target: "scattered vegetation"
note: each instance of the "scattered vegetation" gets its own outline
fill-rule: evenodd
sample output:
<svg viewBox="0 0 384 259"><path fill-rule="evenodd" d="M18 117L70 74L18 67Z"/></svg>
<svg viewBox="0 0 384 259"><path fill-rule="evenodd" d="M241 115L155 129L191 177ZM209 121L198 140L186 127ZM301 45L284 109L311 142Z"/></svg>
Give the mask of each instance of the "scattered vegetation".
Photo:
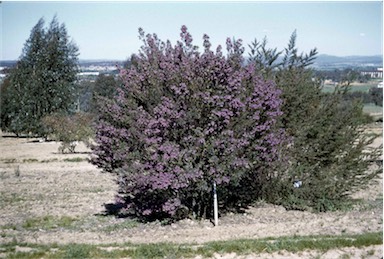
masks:
<svg viewBox="0 0 384 259"><path fill-rule="evenodd" d="M45 163L56 162L60 161L59 158L55 158L45 159L41 160L33 158L27 158L20 161L23 163ZM74 157L70 158L65 158L61 161L68 162L79 162L88 161L88 158L84 157ZM4 159L1 159L0 162L4 163L5 164L12 164L21 163L15 158L9 158ZM17 165L15 168L15 173L17 169L19 172L20 170L18 166Z"/></svg>
<svg viewBox="0 0 384 259"><path fill-rule="evenodd" d="M27 159L23 159L23 163L32 163L39 162L39 160L34 158L29 158Z"/></svg>
<svg viewBox="0 0 384 259"><path fill-rule="evenodd" d="M58 158L52 158L50 159L46 159L39 161L42 163L56 162L59 161Z"/></svg>
<svg viewBox="0 0 384 259"><path fill-rule="evenodd" d="M17 159L15 158L2 158L1 161L2 162L6 164L17 163Z"/></svg>

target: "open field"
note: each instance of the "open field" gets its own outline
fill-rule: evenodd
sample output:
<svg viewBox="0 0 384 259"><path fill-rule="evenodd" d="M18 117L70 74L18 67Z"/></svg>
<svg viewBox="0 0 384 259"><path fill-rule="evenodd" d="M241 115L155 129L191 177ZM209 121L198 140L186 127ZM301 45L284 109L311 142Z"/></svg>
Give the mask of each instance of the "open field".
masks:
<svg viewBox="0 0 384 259"><path fill-rule="evenodd" d="M377 87L377 86L380 81L376 80L372 80L366 83L361 83L355 82L351 83L349 92L361 92L368 93L371 88L373 88ZM325 84L322 90L327 93L328 92L333 92L335 88L335 85L333 84Z"/></svg>
<svg viewBox="0 0 384 259"><path fill-rule="evenodd" d="M225 258L382 258L382 238L377 245L377 237L381 237L383 228L383 199L382 178L367 189L352 196L359 200L353 208L343 211L320 213L297 211L286 211L283 207L266 204L262 202L240 214L231 214L219 218L219 227L214 227L209 220L197 221L188 219L168 225L158 222L143 224L134 219L117 218L106 214L105 206L114 202L114 197L117 188L112 175L102 173L97 168L87 162L90 155L89 151L83 144L76 148L77 154L58 154L58 142L40 142L36 139L17 138L3 134L0 137L0 257L23 257L50 258L101 257L111 256L114 250L114 257L134 257L138 258L155 257L143 254L116 253L125 249L138 251L149 244L154 244L149 250L159 246L166 256L173 258L183 256ZM342 245L343 248L329 246L323 250L313 243L302 250L290 250L291 242L300 242L295 239L326 240L357 240L371 233L375 236L376 241L367 245L354 243ZM238 254L239 250L228 250L219 247L227 242L232 242L225 247L243 247L245 243L252 247L258 247L259 242L269 244L260 250L246 249ZM198 251L200 247L208 249L208 253L174 254L185 249ZM373 145L382 144L382 129L381 124L369 130L381 135ZM275 245L290 243L289 247ZM91 254L96 250L105 252ZM157 252L157 256L163 257L165 255ZM209 243L217 240L220 243Z"/></svg>
<svg viewBox="0 0 384 259"><path fill-rule="evenodd" d="M370 115L374 117L378 117L382 116L381 117L382 119L383 113L383 107L378 106L373 104L366 104L367 105L364 105L363 110L365 113L372 114Z"/></svg>

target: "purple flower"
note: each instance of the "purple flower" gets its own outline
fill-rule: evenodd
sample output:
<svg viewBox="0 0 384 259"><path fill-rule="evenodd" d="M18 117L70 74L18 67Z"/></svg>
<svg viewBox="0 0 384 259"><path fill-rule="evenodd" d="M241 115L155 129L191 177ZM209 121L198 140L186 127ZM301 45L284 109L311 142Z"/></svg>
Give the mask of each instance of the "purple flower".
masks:
<svg viewBox="0 0 384 259"><path fill-rule="evenodd" d="M96 126L96 144L93 148L93 163L104 170L118 175L119 192L129 207L142 216L165 215L176 217L180 208L194 209L190 201L198 197L210 197L211 185L213 180L222 188L226 188L233 183L237 183L244 175L249 176L261 168L266 168L274 161L279 161L281 157L280 148L288 141L283 129L278 128L277 122L282 113L280 109L282 102L280 98L281 92L273 82L266 81L259 77L253 65L244 65L241 56L244 50L241 40L226 39L228 56L222 56L220 45L215 52L210 50L211 44L208 34L203 36L204 53L198 52L197 46L192 45L192 37L185 26L181 26L180 39L174 46L169 42L161 42L155 34L145 34L143 30L139 32L143 45L139 53L135 58L136 65L128 69L121 69L120 74L122 85L117 91L117 98L105 101Z"/></svg>

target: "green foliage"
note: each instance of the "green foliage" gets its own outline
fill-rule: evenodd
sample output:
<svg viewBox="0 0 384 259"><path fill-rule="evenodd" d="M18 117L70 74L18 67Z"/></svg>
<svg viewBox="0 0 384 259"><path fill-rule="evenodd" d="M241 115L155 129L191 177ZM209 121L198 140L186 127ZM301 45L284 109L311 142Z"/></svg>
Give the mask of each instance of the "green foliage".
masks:
<svg viewBox="0 0 384 259"><path fill-rule="evenodd" d="M383 107L383 88L372 88L371 90L370 88L369 94L371 95L373 102L375 105Z"/></svg>
<svg viewBox="0 0 384 259"><path fill-rule="evenodd" d="M10 126L11 122L11 118L9 115L12 111L13 98L12 97L12 88L9 77L6 77L0 86L0 128L3 130Z"/></svg>
<svg viewBox="0 0 384 259"><path fill-rule="evenodd" d="M97 78L95 82L94 88L92 94L91 106L91 110L92 112L97 113L100 108L99 107L100 99L111 99L116 95L118 87L121 86L122 82L121 82L120 78L117 78L113 75L108 75L100 74Z"/></svg>
<svg viewBox="0 0 384 259"><path fill-rule="evenodd" d="M116 90L121 83L121 80L113 75L100 74L96 79L96 81L83 81L79 82L76 89L77 107L79 111L92 113L94 114L98 114L98 107L100 99L107 98L109 99L114 97L116 94Z"/></svg>
<svg viewBox="0 0 384 259"><path fill-rule="evenodd" d="M81 141L85 143L86 145L90 145L91 138L94 134L92 127L93 116L91 114L79 112L73 115L53 114L42 118L42 122L45 127L45 130L51 138L57 141L62 141L62 145L58 148L61 153L66 153L66 149L70 153L74 153L77 142Z"/></svg>
<svg viewBox="0 0 384 259"><path fill-rule="evenodd" d="M101 97L112 98L115 96L118 85L122 83L118 81L120 79L116 79L114 75L108 75L100 74L97 78L95 84L94 90L93 93L94 98Z"/></svg>
<svg viewBox="0 0 384 259"><path fill-rule="evenodd" d="M357 190L366 188L369 182L381 172L381 168L374 170L368 170L370 165L380 157L381 148L368 148L375 138L366 135L364 124L369 121L363 111L363 105L358 101L346 101L349 87L348 82L329 94L322 93L320 81L315 78L313 72L309 67L312 63L317 53L315 48L307 55L299 54L295 44L297 34L293 33L283 58L283 62L274 66L275 57L251 55L250 61L257 62L261 59L275 69L270 73L263 72L263 76L273 79L282 91L283 104L282 109L283 113L280 122L292 139L292 143L284 151L289 158L289 163L281 164L279 169L269 183L264 186L264 195L266 200L293 209L307 209L311 208L317 211L325 211L341 208L348 199L348 195ZM301 185L294 187L294 181L300 181ZM264 53L276 52L275 50L271 50Z"/></svg>
<svg viewBox="0 0 384 259"><path fill-rule="evenodd" d="M10 72L1 87L1 129L5 131L16 133L18 135L22 134L43 135L43 129L40 120L42 117L55 112L66 112L73 106L74 88L74 82L76 78L78 49L74 43L70 42L64 24L60 25L55 16L46 30L44 27L44 20L40 19L36 25L32 29L30 37L25 43L21 57L14 68Z"/></svg>

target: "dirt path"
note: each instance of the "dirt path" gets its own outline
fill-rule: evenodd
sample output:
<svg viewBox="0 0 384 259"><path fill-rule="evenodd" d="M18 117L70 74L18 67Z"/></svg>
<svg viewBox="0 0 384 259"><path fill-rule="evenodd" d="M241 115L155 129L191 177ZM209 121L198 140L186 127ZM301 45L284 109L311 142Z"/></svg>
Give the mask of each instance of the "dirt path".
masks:
<svg viewBox="0 0 384 259"><path fill-rule="evenodd" d="M101 244L131 242L138 243L170 242L181 243L203 243L208 241L247 238L274 237L292 235L340 234L347 233L354 234L368 232L383 231L382 179L367 190L354 195L368 201L348 212L315 213L296 211L287 211L282 207L262 203L238 215L231 214L220 218L218 227L214 227L209 220L201 221L184 220L171 225L163 225L159 222L144 224L139 223L134 220L120 219L110 216L103 216L105 209L104 204L113 203L117 187L112 176L101 172L87 161L90 154L86 147L81 145L76 148L77 154L57 154L59 142L40 142L36 139L16 138L0 136L0 244L14 240L35 243L80 243ZM376 144L382 143L381 137Z"/></svg>

